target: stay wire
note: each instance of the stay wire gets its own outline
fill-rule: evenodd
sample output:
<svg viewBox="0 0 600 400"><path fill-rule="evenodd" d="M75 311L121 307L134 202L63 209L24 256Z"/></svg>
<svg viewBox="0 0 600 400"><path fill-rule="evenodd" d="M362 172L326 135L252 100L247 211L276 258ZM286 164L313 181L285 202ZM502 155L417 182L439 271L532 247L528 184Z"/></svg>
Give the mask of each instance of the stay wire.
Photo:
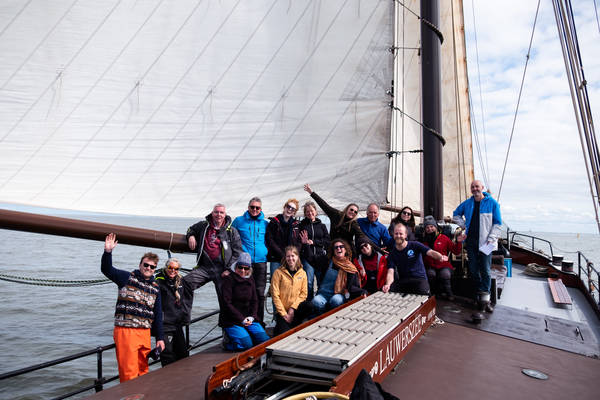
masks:
<svg viewBox="0 0 600 400"><path fill-rule="evenodd" d="M514 130L518 113L519 106L523 88L528 64L530 58L530 54L534 35L535 29L537 22L541 0L538 0L537 6L530 39L528 51L526 56L526 60L521 82L515 113L513 120L511 131L502 174L497 198L498 202L500 200L501 192L506 169L511 146L514 133Z"/></svg>

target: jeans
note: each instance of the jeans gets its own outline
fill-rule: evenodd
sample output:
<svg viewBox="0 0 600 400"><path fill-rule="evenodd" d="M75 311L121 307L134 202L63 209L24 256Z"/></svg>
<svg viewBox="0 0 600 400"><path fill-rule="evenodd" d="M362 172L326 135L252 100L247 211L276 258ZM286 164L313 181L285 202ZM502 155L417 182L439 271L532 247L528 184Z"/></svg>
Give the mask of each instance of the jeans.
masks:
<svg viewBox="0 0 600 400"><path fill-rule="evenodd" d="M481 252L475 247L469 245L467 248L468 262L468 269L477 291L482 292L490 293L491 279L491 252L488 256Z"/></svg>
<svg viewBox="0 0 600 400"><path fill-rule="evenodd" d="M252 324L246 327L239 325L233 325L233 326L224 328L225 333L228 337L228 341L225 346L226 350L245 350L269 340L269 337L262 326L258 322L253 322Z"/></svg>
<svg viewBox="0 0 600 400"><path fill-rule="evenodd" d="M392 292L413 294L422 295L430 295L430 289L428 281L426 278L421 278L411 277L409 278L404 278L394 282L390 290Z"/></svg>
<svg viewBox="0 0 600 400"><path fill-rule="evenodd" d="M281 263L279 262L270 262L270 275L269 279L270 281L276 269L278 269L281 265Z"/></svg>
<svg viewBox="0 0 600 400"><path fill-rule="evenodd" d="M303 268L306 273L307 277L307 285L308 293L307 300L311 300L314 296L314 281L315 271L311 264L310 264L305 260L302 261Z"/></svg>
<svg viewBox="0 0 600 400"><path fill-rule="evenodd" d="M325 310L327 306L331 309L335 308L343 304L346 298L341 294L335 294L329 299L320 294L318 294L313 298L312 303L313 309L315 314L318 315L322 314Z"/></svg>

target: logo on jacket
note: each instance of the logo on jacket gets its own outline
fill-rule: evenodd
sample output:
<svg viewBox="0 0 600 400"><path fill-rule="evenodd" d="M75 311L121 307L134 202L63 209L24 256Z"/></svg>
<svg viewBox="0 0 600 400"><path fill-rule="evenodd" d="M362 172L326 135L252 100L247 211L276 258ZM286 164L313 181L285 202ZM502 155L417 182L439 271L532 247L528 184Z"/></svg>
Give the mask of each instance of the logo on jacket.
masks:
<svg viewBox="0 0 600 400"><path fill-rule="evenodd" d="M408 257L412 257L414 256L414 252L411 248L407 253Z"/></svg>

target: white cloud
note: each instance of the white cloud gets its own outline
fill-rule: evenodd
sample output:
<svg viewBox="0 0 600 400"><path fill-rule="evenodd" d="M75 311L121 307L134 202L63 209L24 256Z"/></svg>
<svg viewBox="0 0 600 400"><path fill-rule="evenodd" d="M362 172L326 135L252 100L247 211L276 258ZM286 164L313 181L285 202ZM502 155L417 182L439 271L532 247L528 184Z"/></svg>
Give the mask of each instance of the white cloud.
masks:
<svg viewBox="0 0 600 400"><path fill-rule="evenodd" d="M541 231L598 232L578 133L552 6L550 2L542 2L535 33L507 168L500 199L504 220L514 229ZM500 2L474 2L479 56L479 69L485 118L487 157L491 189L497 196L511 129L537 2L509 1ZM592 2L577 0L573 4L592 110L597 110L600 104L600 58L594 55L600 54L600 38ZM476 119L482 145L483 137L473 24L472 3L466 0L464 7L471 92L475 109L472 118ZM480 164L476 162L476 175L481 177Z"/></svg>

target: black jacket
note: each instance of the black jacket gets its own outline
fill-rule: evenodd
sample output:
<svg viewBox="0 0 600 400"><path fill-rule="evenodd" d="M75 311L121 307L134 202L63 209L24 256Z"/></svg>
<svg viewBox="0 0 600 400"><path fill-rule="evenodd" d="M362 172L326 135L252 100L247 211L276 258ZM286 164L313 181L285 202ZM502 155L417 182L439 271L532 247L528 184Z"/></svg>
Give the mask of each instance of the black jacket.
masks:
<svg viewBox="0 0 600 400"><path fill-rule="evenodd" d="M299 231L306 231L309 239L313 241L313 245L306 244L302 244L301 253L300 252L301 258L305 260L314 267L317 259L326 255L330 242L330 237L326 226L317 217L313 223L310 219L306 218L300 222Z"/></svg>
<svg viewBox="0 0 600 400"><path fill-rule="evenodd" d="M219 230L218 236L221 242L221 258L223 261L225 270L226 269L230 268L233 263L237 261L239 255L242 251L242 245L238 230L232 226L231 227L232 221L230 217L226 216L225 222ZM197 258L197 264L199 267L202 263L202 259L207 257L202 257L204 245L204 240L207 229L212 219L212 215L210 214L206 216L206 220L197 223L188 228L186 236L186 241L191 236L195 236L197 244L196 249L198 255Z"/></svg>
<svg viewBox="0 0 600 400"><path fill-rule="evenodd" d="M185 299L193 299L193 291L182 278L178 291L180 296L180 301L177 302L175 294L175 281L171 279L165 274L163 270L156 275L155 279L158 284L161 293L163 317L163 331L168 332L175 331L178 327L189 324L190 320L190 310L188 309L192 302Z"/></svg>
<svg viewBox="0 0 600 400"><path fill-rule="evenodd" d="M242 322L246 317L251 316L258 322L257 312L258 310L258 300L254 281L253 277L244 278L233 272L223 278L221 287L222 297L220 303L219 326L224 327L229 327L235 325L242 325Z"/></svg>
<svg viewBox="0 0 600 400"><path fill-rule="evenodd" d="M268 226L265 238L266 245L268 250L267 259L270 262L280 262L284 256L284 250L286 246L293 245L300 249L299 229L300 221L292 217L287 226L289 230L288 232L284 232L284 225L281 224L284 215L280 214L275 217L271 218Z"/></svg>

